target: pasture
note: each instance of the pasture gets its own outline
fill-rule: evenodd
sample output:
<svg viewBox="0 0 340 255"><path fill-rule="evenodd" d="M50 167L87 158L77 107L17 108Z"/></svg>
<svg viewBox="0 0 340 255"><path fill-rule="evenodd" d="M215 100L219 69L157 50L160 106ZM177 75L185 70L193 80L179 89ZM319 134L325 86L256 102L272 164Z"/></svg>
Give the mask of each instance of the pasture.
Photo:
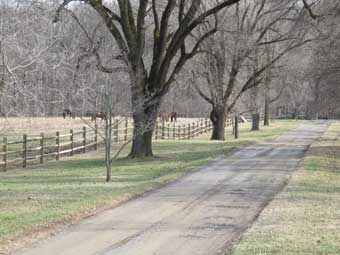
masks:
<svg viewBox="0 0 340 255"><path fill-rule="evenodd" d="M129 147L123 151L121 158L113 163L113 180L110 184L105 182L105 168L103 158L104 153L102 149L84 154L80 154L73 157L63 158L59 161L49 162L43 165L37 165L24 169L13 169L7 172L0 173L0 231L0 253L5 251L8 247L19 244L14 240L21 240L19 245L23 245L32 239L52 232L59 226L73 222L107 208L113 207L121 202L172 181L200 166L221 155L229 153L236 148L254 143L271 139L300 124L302 121L276 121L269 127L263 128L258 132L250 132L250 124L241 125L240 140L232 140L231 130L227 128L227 142L213 142L209 140L209 134L207 133L192 140L156 140L154 146L155 158L144 160L130 160L123 158L128 154Z"/></svg>
<svg viewBox="0 0 340 255"><path fill-rule="evenodd" d="M90 118L72 118L66 117L66 119L62 118L10 118L2 120L2 135L0 155L2 156L2 160L0 164L3 170L21 165L24 167L34 164L42 164L47 160L58 160L64 156L72 156L76 153L85 153L91 150L96 150L104 141L105 120L100 120L94 121ZM154 139L169 140L192 139L205 133L209 132L212 128L211 122L207 119L199 119L183 118L173 122L167 121L158 121L155 128ZM133 136L133 124L132 119L122 117L118 117L113 120L112 138L114 143L125 142L129 141ZM228 120L227 125L232 125L231 120Z"/></svg>
<svg viewBox="0 0 340 255"><path fill-rule="evenodd" d="M91 121L91 117L87 117L81 118L77 117L74 119L67 117L65 119L61 117L10 117L6 118L0 118L0 138L5 136L11 139L21 138L23 134L35 136L39 135L42 132L46 134L53 134L58 131L62 133L63 132L67 132L71 129L76 131L80 131L84 126L87 126L87 123L92 125L95 123ZM173 124L180 125L186 125L197 121L200 118L178 118L176 122L167 122L166 125L169 124L171 127ZM101 128L105 124L102 120L96 121ZM124 121L119 121L120 128L124 125ZM117 120L122 120L125 118L118 117ZM129 118L129 123L133 122Z"/></svg>

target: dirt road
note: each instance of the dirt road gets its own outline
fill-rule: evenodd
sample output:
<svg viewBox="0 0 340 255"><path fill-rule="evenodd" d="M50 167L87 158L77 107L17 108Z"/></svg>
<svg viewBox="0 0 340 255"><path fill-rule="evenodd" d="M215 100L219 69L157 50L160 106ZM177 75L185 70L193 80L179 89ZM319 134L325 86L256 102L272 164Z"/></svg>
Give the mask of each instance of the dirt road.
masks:
<svg viewBox="0 0 340 255"><path fill-rule="evenodd" d="M241 234L258 215L275 194L281 189L303 156L308 145L322 134L328 126L328 122L313 122L302 126L295 130L289 132L272 142L248 147L238 151L231 156L219 159L172 184L94 217L88 219L43 242L17 253L19 255L147 255L208 255L223 254L227 246Z"/></svg>

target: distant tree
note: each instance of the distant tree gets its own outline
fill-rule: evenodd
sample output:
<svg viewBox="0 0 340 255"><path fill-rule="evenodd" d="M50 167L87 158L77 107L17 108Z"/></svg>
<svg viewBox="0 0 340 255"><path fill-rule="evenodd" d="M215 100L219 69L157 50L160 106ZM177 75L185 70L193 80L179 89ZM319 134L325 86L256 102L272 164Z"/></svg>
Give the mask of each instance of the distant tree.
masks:
<svg viewBox="0 0 340 255"><path fill-rule="evenodd" d="M197 62L198 66L194 73L197 81L195 87L198 92L212 107L210 118L214 126L212 140L224 140L226 116L232 111L242 94L262 83L265 78L265 73L286 54L292 50L305 44L310 41L306 36L310 28L304 24L305 11L297 1L291 1L287 0L279 1L255 0L253 1L241 1L218 15L220 25L216 34L202 43L202 48L205 53ZM212 19L198 30L198 36L202 35L213 28L215 24ZM266 46L277 44L277 49L271 57L270 61L266 61Z"/></svg>
<svg viewBox="0 0 340 255"><path fill-rule="evenodd" d="M319 29L317 32L318 40L315 41L310 52L311 56L312 56L308 66L305 71L306 75L305 79L310 82L311 89L313 92L310 102L311 113L312 117L321 117L340 118L340 103L339 105L340 88L339 84L340 80L340 45L339 41L340 35L340 29L339 25L340 19L340 1L323 1L318 7L318 22Z"/></svg>

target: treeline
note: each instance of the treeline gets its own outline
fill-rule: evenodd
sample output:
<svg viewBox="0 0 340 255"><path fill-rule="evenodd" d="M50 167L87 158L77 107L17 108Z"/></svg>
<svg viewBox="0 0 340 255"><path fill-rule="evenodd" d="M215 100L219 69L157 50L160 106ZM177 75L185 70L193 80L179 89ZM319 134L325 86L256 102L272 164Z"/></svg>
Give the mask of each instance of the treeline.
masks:
<svg viewBox="0 0 340 255"><path fill-rule="evenodd" d="M75 14L67 13L63 14L62 20L58 23L53 22L58 5L49 1L0 1L0 24L1 28L0 43L0 112L1 116L61 116L63 109L70 109L80 116L86 115L86 112L105 111L105 105L103 101L103 95L108 86L113 90L115 98L114 112L121 115L131 113L130 91L125 72L105 73L98 69L96 60L89 52L93 46L80 26L71 15L77 15L81 21L94 36L97 46L100 50L103 63L110 65L117 51L112 38L107 32L99 17L90 8L76 8L71 11ZM163 111L175 111L184 116L196 117L201 116L208 116L209 108L195 92L182 86L179 90L169 92L165 99Z"/></svg>
<svg viewBox="0 0 340 255"><path fill-rule="evenodd" d="M284 0L280 1L262 0L229 0L213 2L196 0L118 1L76 1L72 0L56 1L10 1L0 0L0 90L0 111L2 116L59 116L64 109L69 109L81 116L89 112L102 111L110 117L117 115L129 115L134 119L135 129L131 157L152 155L151 140L156 118L160 111L177 112L180 116L197 117L210 117L214 126L212 139L224 140L225 119L228 115L246 112L252 115L255 123L260 113L264 115L267 126L271 115L281 115L330 118L339 116L338 96L339 52L339 1L316 1ZM258 122L254 129L260 128Z"/></svg>

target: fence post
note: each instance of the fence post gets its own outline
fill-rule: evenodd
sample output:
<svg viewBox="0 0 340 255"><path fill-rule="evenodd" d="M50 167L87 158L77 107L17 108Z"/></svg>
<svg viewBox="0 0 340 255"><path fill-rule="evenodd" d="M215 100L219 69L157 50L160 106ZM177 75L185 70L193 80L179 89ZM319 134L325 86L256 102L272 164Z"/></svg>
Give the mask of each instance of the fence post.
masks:
<svg viewBox="0 0 340 255"><path fill-rule="evenodd" d="M40 141L40 164L43 164L44 162L44 133L41 133L40 136L41 136Z"/></svg>
<svg viewBox="0 0 340 255"><path fill-rule="evenodd" d="M198 130L199 130L198 134L201 135L202 133L202 120L200 119L198 123Z"/></svg>
<svg viewBox="0 0 340 255"><path fill-rule="evenodd" d="M196 127L196 123L198 122L194 122L192 123L193 125L193 133L192 131L193 134L193 138L197 137L196 136L196 130L197 132Z"/></svg>
<svg viewBox="0 0 340 255"><path fill-rule="evenodd" d="M183 136L183 140L185 140L186 139L187 131L186 127L187 126L183 125L183 131L184 135Z"/></svg>
<svg viewBox="0 0 340 255"><path fill-rule="evenodd" d="M127 141L128 137L127 139L128 133L128 119L126 116L125 120L125 124L124 135L124 141Z"/></svg>
<svg viewBox="0 0 340 255"><path fill-rule="evenodd" d="M97 150L98 146L98 127L97 123L95 123L94 136L94 150Z"/></svg>
<svg viewBox="0 0 340 255"><path fill-rule="evenodd" d="M58 132L56 132L56 145L57 149L56 156L56 160L59 160L60 158L60 133Z"/></svg>
<svg viewBox="0 0 340 255"><path fill-rule="evenodd" d="M158 121L156 121L155 132L155 140L159 139L158 138Z"/></svg>
<svg viewBox="0 0 340 255"><path fill-rule="evenodd" d="M27 134L24 134L23 137L23 150L22 154L23 158L23 167L24 169L27 165Z"/></svg>
<svg viewBox="0 0 340 255"><path fill-rule="evenodd" d="M170 125L168 122L167 127L167 132L168 130L167 134L167 138L170 139Z"/></svg>
<svg viewBox="0 0 340 255"><path fill-rule="evenodd" d="M191 126L189 122L188 127L188 135L187 139L190 140L191 138Z"/></svg>
<svg viewBox="0 0 340 255"><path fill-rule="evenodd" d="M165 139L165 124L163 120L162 122L162 138L160 139Z"/></svg>
<svg viewBox="0 0 340 255"><path fill-rule="evenodd" d="M202 119L202 134L206 133L206 130L205 119Z"/></svg>
<svg viewBox="0 0 340 255"><path fill-rule="evenodd" d="M239 125L238 121L238 117L239 116L235 115L235 122L234 137L236 139L238 139L239 135L238 130L238 125Z"/></svg>
<svg viewBox="0 0 340 255"><path fill-rule="evenodd" d="M73 147L74 149L74 133L72 128L70 131L70 137L71 145L71 149L70 156L73 156L74 154Z"/></svg>
<svg viewBox="0 0 340 255"><path fill-rule="evenodd" d="M196 137L199 136L200 129L199 126L199 121L196 122L197 125L196 130L197 128Z"/></svg>
<svg viewBox="0 0 340 255"><path fill-rule="evenodd" d="M84 125L83 130L83 153L86 153L86 147L87 135L86 128Z"/></svg>
<svg viewBox="0 0 340 255"><path fill-rule="evenodd" d="M113 129L114 133L113 131L114 138L114 142L117 143L118 143L119 139L119 122L118 120L114 120L114 124Z"/></svg>
<svg viewBox="0 0 340 255"><path fill-rule="evenodd" d="M198 129L197 135L198 137L201 133L201 131L200 118L197 123L197 131Z"/></svg>
<svg viewBox="0 0 340 255"><path fill-rule="evenodd" d="M7 143L7 137L4 137L3 140L3 157L4 167L4 171L8 170L7 169L7 146L8 148Z"/></svg>
<svg viewBox="0 0 340 255"><path fill-rule="evenodd" d="M231 121L232 130L232 134L235 135L235 131L234 118L232 118Z"/></svg>

